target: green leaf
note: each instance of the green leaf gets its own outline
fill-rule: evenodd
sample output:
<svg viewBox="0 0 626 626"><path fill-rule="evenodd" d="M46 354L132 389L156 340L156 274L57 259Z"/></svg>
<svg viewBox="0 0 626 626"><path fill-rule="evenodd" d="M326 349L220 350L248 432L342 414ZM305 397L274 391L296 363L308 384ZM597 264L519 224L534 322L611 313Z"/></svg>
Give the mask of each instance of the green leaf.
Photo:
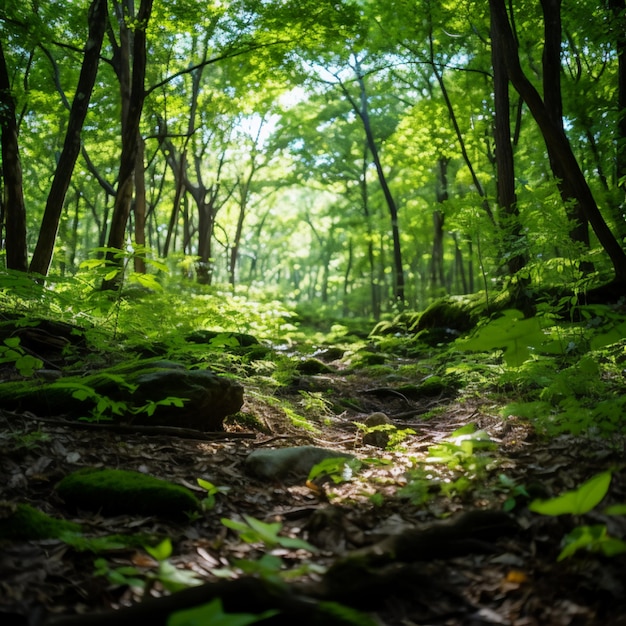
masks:
<svg viewBox="0 0 626 626"><path fill-rule="evenodd" d="M195 573L189 570L180 569L175 566L169 561L160 561L158 572L156 577L167 590L173 593L190 587L202 584L202 582Z"/></svg>
<svg viewBox="0 0 626 626"><path fill-rule="evenodd" d="M212 483L209 481L205 480L201 478L197 478L197 482L200 487L204 489L210 494L214 494L218 492L218 488Z"/></svg>
<svg viewBox="0 0 626 626"><path fill-rule="evenodd" d="M535 500L529 504L529 510L540 514L553 516L565 514L574 514L578 515L586 513L598 505L605 496L608 490L611 479L611 472L607 471L595 476L581 485L578 489L567 492L555 498L544 500Z"/></svg>
<svg viewBox="0 0 626 626"><path fill-rule="evenodd" d="M279 611L267 611L259 615L247 614L232 614L224 613L221 599L217 598L210 603L176 612L169 616L167 622L167 626L206 626L210 624L212 626L246 626L270 617L277 614Z"/></svg>
<svg viewBox="0 0 626 626"><path fill-rule="evenodd" d="M626 515L626 504L618 504L607 507L603 512L607 515Z"/></svg>
<svg viewBox="0 0 626 626"><path fill-rule="evenodd" d="M626 552L626 542L609 536L605 525L595 525L591 526L580 526L576 528L564 538L564 542L565 546L557 558L557 561L561 561L571 556L581 549L585 549L594 552L599 552L607 556L614 556Z"/></svg>
<svg viewBox="0 0 626 626"><path fill-rule="evenodd" d="M290 549L301 549L306 550L310 552L314 553L318 550L314 546L304 540L296 538L288 537L278 537L278 544L282 547Z"/></svg>
<svg viewBox="0 0 626 626"><path fill-rule="evenodd" d="M280 522L266 523L251 516L243 515L244 519L248 524L258 535L260 540L267 545L275 545L278 541L278 534L283 526Z"/></svg>
<svg viewBox="0 0 626 626"><path fill-rule="evenodd" d="M173 549L171 541L168 537L161 542L154 546L145 545L144 548L148 554L158 561L163 561L171 556Z"/></svg>

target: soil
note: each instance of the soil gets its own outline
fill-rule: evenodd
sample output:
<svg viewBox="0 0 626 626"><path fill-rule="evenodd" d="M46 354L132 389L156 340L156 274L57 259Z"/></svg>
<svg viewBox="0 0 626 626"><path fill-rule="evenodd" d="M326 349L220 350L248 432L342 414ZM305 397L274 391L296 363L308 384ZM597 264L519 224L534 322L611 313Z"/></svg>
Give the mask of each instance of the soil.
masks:
<svg viewBox="0 0 626 626"><path fill-rule="evenodd" d="M299 384L279 391L297 402L302 390L331 389L333 408L307 414L317 431L307 432L292 425L278 405L265 402L252 390L247 390L243 413L253 415L263 424L263 432L227 422L223 438L195 438L79 428L38 420L38 416L0 411L0 500L28 503L53 516L81 523L90 536L142 533L172 540L173 552L168 562L205 583L241 576L236 559L257 560L266 551L261 544L248 544L220 521L225 518L241 520L243 515L282 524L281 534L306 540L319 550L313 555L302 549L281 548L278 552L289 570L310 562L322 568L407 528L429 528L433 522L474 510L500 510L513 493L511 484L527 486L529 497L520 493L510 514L520 527L517 533L481 541L484 549L453 555L442 552L414 562L401 575L420 574L411 585L374 587L357 605L378 624L389 626L489 624L519 626L626 625L626 555L609 557L585 550L558 562L563 537L579 525L606 524L612 537L626 538L626 516L607 516L601 512L607 504L626 503L625 441L565 436L546 441L536 437L529 426L512 418L504 420L486 396L453 394L414 399L386 390L368 376L338 372L299 377ZM146 596L160 597L169 593L154 576L158 563L142 549L124 547L95 554L76 550L60 539L0 544L0 624L41 625L62 616L82 615L86 625L92 613L135 605ZM139 471L182 484L204 498L198 477L229 490L215 495L215 505L193 519L175 522L153 517L126 516L108 517L95 512L69 510L53 489L60 478L82 467L105 467ZM351 480L341 483L264 483L252 479L243 472L245 456L253 449L314 444L344 451L370 461ZM407 474L426 458L429 449L469 422L484 430L496 444L480 467L462 472L438 464L427 471L431 484L426 502L416 505L397 491L407 485ZM552 496L574 488L605 469L614 470L610 493L602 506L583 516L548 517L531 513L526 505L533 495ZM363 444L361 431L354 424L375 412L384 412L396 428L413 430L393 451ZM94 573L94 560L105 558L110 570L133 566L141 579L153 575L148 590ZM310 571L289 584L315 586L323 574ZM446 489L461 473L469 478L468 489ZM335 409L342 404L348 407L358 397L360 408Z"/></svg>

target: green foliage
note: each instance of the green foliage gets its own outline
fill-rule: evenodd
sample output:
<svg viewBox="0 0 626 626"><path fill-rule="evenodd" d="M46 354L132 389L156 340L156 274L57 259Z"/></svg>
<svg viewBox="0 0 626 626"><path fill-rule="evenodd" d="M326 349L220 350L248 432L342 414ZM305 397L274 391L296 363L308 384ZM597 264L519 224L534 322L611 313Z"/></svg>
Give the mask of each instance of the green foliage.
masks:
<svg viewBox="0 0 626 626"><path fill-rule="evenodd" d="M557 497L546 500L535 500L529 504L529 509L534 512L545 515L555 516L567 514L580 515L587 513L599 505L607 494L611 481L612 471L605 471L593 477L574 490L566 492ZM592 525L582 525L578 526L563 538L563 547L556 560L560 561L570 557L580 550L584 549L588 551L601 553L606 556L615 556L626 552L626 541L614 538L609 535L606 525L602 524ZM607 509L608 514L625 514L626 506L618 505Z"/></svg>
<svg viewBox="0 0 626 626"><path fill-rule="evenodd" d="M18 372L22 377L32 377L35 371L43 366L42 360L27 353L20 345L20 341L19 337L12 337L4 340L4 345L0 345L0 364L5 363L11 364Z"/></svg>
<svg viewBox="0 0 626 626"><path fill-rule="evenodd" d="M355 473L357 473L363 464L357 459L353 459L337 457L325 459L315 465L311 470L308 476L308 481L314 481L317 479L328 477L336 484L351 481Z"/></svg>
<svg viewBox="0 0 626 626"><path fill-rule="evenodd" d="M244 522L225 518L221 520L222 524L236 532L242 541L252 544L261 544L265 550L271 551L262 555L257 559L235 559L230 567L212 571L216 576L231 577L237 574L235 570L251 575L257 576L267 581L278 582L299 577L308 574L324 574L325 568L307 561L294 568L287 569L283 558L270 552L274 550L305 550L312 553L318 552L316 548L304 540L279 535L282 529L281 522L267 523L244 514Z"/></svg>
<svg viewBox="0 0 626 626"><path fill-rule="evenodd" d="M454 470L461 469L476 474L481 473L490 459L479 453L493 450L495 445L486 432L481 430L476 430L475 424L470 423L452 433L444 442L429 447L426 463L441 463Z"/></svg>
<svg viewBox="0 0 626 626"><path fill-rule="evenodd" d="M505 474L498 474L498 484L496 489L505 493L507 497L503 504L503 509L506 513L512 511L517 505L517 500L520 499L526 500L530 497L526 487L518 484L512 479Z"/></svg>
<svg viewBox="0 0 626 626"><path fill-rule="evenodd" d="M580 550L584 549L588 551L600 553L608 557L615 556L626 552L626 541L614 538L609 535L606 525L599 524L590 526L579 526L565 536L563 541L564 546L556 560L561 561L573 555Z"/></svg>
<svg viewBox="0 0 626 626"><path fill-rule="evenodd" d="M258 615L239 613L225 613L223 610L221 599L217 598L208 603L188 609L180 610L173 613L167 618L167 626L200 626L209 624L212 626L247 626L269 618L277 614L279 611L266 611Z"/></svg>
<svg viewBox="0 0 626 626"><path fill-rule="evenodd" d="M202 502L202 505L205 510L210 510L215 507L216 497L219 494L227 494L231 487L223 486L217 486L207 480L201 478L197 478L198 485L208 493Z"/></svg>
<svg viewBox="0 0 626 626"><path fill-rule="evenodd" d="M420 507L427 503L432 497L431 489L433 474L422 467L418 467L410 470L407 474L407 483L397 491L397 495L401 498L406 499L414 506Z"/></svg>
<svg viewBox="0 0 626 626"><path fill-rule="evenodd" d="M316 548L305 541L295 538L279 536L283 526L280 522L266 523L253 517L247 515L243 515L244 522L225 518L221 520L222 524L238 533L241 540L247 543L253 544L260 543L269 548L281 547L289 549L302 549L311 552L316 552Z"/></svg>
<svg viewBox="0 0 626 626"><path fill-rule="evenodd" d="M607 471L597 475L584 483L575 490L567 492L555 498L547 500L535 500L529 504L529 510L545 515L555 515L569 514L580 515L588 512L599 504L608 492L612 476L611 472Z"/></svg>
<svg viewBox="0 0 626 626"><path fill-rule="evenodd" d="M158 562L156 571L147 571L134 566L126 566L112 567L105 558L99 558L94 561L94 575L106 577L109 582L115 585L137 587L146 591L157 581L166 589L172 593L194 586L202 584L202 580L191 571L178 568L169 561L173 550L171 540L167 538L153 546L144 544L144 548L148 554Z"/></svg>

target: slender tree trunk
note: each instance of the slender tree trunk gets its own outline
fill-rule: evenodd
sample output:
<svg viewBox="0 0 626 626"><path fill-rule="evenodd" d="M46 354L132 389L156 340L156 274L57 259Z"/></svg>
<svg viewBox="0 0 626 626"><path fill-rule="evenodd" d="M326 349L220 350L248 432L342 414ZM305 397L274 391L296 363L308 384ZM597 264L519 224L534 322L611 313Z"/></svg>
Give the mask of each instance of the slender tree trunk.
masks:
<svg viewBox="0 0 626 626"><path fill-rule="evenodd" d="M19 153L18 130L16 117L15 102L12 95L9 75L1 39L0 40L0 112L2 168L4 195L3 201L6 242L6 260L7 268L20 271L27 271L26 213L23 189L22 171Z"/></svg>
<svg viewBox="0 0 626 626"><path fill-rule="evenodd" d="M544 44L542 64L543 72L543 98L547 113L553 124L557 126L564 132L561 87L561 47L562 41L561 0L541 0L544 23ZM565 173L563 164L551 151L547 150L552 171L557 181L558 188L569 219L572 224L570 235L572 241L581 243L587 250L590 246L589 225L581 204L577 199ZM586 263L580 267L587 272L593 271L593 265Z"/></svg>
<svg viewBox="0 0 626 626"><path fill-rule="evenodd" d="M404 308L405 294L405 286L397 205L388 185L374 136L369 115L368 101L364 78L357 58L355 56L355 71L360 91L360 107L356 107L355 111L359 116L363 125L369 150L372 158L388 209L391 220L392 243L394 267L394 299L400 308Z"/></svg>
<svg viewBox="0 0 626 626"><path fill-rule="evenodd" d="M434 291L438 287L445 287L444 264L444 248L443 243L445 216L444 212L439 208L435 208L433 212L433 242L431 260L431 270L430 275L431 289ZM436 199L439 206L449 199L447 171L448 163L448 159L441 156L438 160L437 169L438 170Z"/></svg>
<svg viewBox="0 0 626 626"><path fill-rule="evenodd" d="M375 320L380 320L381 308L380 283L377 277L373 229L371 213L369 207L369 199L367 173L369 163L367 142L364 142L362 159L361 164L361 172L359 180L359 187L363 211L366 224L367 252L369 274L372 314Z"/></svg>
<svg viewBox="0 0 626 626"><path fill-rule="evenodd" d="M500 48L503 52L504 60L509 78L515 88L524 99L540 129L549 152L562 163L564 176L575 197L581 205L585 215L604 249L612 262L615 274L615 282L626 284L626 255L605 221L599 209L573 152L570 144L562 128L553 122L543 100L521 68L515 40L513 36L503 0L488 0L493 20L494 30L492 37L500 38Z"/></svg>
<svg viewBox="0 0 626 626"><path fill-rule="evenodd" d="M135 169L135 192L134 211L135 243L139 246L145 248L146 240L145 234L146 220L146 193L144 163L144 158L145 142L139 133L137 139L138 148L137 151ZM134 268L135 272L145 274L146 270L145 256L142 252L134 255Z"/></svg>
<svg viewBox="0 0 626 626"><path fill-rule="evenodd" d="M31 272L43 275L47 275L51 261L64 201L81 147L81 133L96 79L100 55L107 19L107 0L93 0L88 13L89 32L78 82L69 117L65 140L48 196L38 239L29 268Z"/></svg>
<svg viewBox="0 0 626 626"><path fill-rule="evenodd" d="M202 203L197 205L198 213L198 260L196 264L197 283L211 286L213 273L212 268L213 262L211 249L212 245L212 238L214 227L214 219L213 208L210 203Z"/></svg>
<svg viewBox="0 0 626 626"><path fill-rule="evenodd" d="M495 155L497 194L497 202L500 209L500 226L503 232L505 262L507 271L510 276L515 274L526 265L527 260L525 252L520 249L522 230L519 220L519 213L515 188L515 179L514 160L511 136L509 82L505 65L503 61L503 52L500 48L501 40L497 37L492 39L492 57L494 94L495 126L494 138L495 142Z"/></svg>
<svg viewBox="0 0 626 626"><path fill-rule="evenodd" d="M616 52L618 61L618 112L617 139L616 172L619 184L626 194L626 0L609 0L609 5L613 14Z"/></svg>
<svg viewBox="0 0 626 626"><path fill-rule="evenodd" d="M135 21L139 26L134 30L131 92L127 115L123 117L122 149L118 179L118 187L112 215L107 247L111 249L107 254L107 259L110 264L119 266L121 272L121 259L116 258L115 250L124 250L126 228L130 212L133 194L135 169L137 157L139 128L142 113L145 94L144 86L146 67L146 31L152 8L152 0L142 0ZM103 281L102 289L119 289L123 277L119 273L116 277Z"/></svg>

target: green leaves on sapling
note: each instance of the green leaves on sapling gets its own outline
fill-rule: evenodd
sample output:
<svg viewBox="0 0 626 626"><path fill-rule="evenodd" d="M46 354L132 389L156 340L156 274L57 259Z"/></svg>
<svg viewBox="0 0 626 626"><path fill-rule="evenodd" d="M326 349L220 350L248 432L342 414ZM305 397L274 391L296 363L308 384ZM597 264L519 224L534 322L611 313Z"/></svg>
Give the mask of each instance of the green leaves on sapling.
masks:
<svg viewBox="0 0 626 626"><path fill-rule="evenodd" d="M608 491L611 480L611 471L606 471L595 476L584 483L578 488L551 499L545 500L535 500L529 504L529 510L543 515L556 516L566 514L580 515L588 512L597 506L605 496Z"/></svg>
<svg viewBox="0 0 626 626"><path fill-rule="evenodd" d="M578 526L570 533L564 537L563 542L564 546L556 561L560 561L571 556L581 549L604 554L609 557L618 555L626 552L626 542L610 536L605 524L588 526Z"/></svg>
<svg viewBox="0 0 626 626"><path fill-rule="evenodd" d="M610 471L605 471L595 476L581 485L578 489L567 492L555 498L547 500L535 500L529 506L530 510L537 513L554 516L566 514L582 515L592 510L600 503L607 493L610 485L612 475ZM578 526L563 538L563 548L556 560L560 561L571 556L582 549L603 554L610 557L626 552L626 542L610 536L606 525L602 524L595 525L584 525ZM616 505L606 509L605 514L626 514L626 505Z"/></svg>
<svg viewBox="0 0 626 626"><path fill-rule="evenodd" d="M317 552L316 548L306 541L295 538L279 536L282 526L280 522L269 523L263 522L251 516L243 515L244 522L239 521L227 518L222 518L222 524L238 533L241 540L247 543L261 543L270 548L281 547L289 549L302 549L312 552Z"/></svg>
<svg viewBox="0 0 626 626"><path fill-rule="evenodd" d="M211 510L215 505L216 499L216 495L220 493L226 494L230 489L230 487L224 486L217 486L207 480L201 478L197 478L198 485L208 493L202 503L204 510Z"/></svg>
<svg viewBox="0 0 626 626"><path fill-rule="evenodd" d="M35 371L43 366L42 360L27 353L20 345L20 337L10 337L4 340L4 345L0 345L0 363L9 363L14 366L21 376L26 377L31 377Z"/></svg>
<svg viewBox="0 0 626 626"><path fill-rule="evenodd" d="M315 465L311 470L308 476L308 481L313 481L320 478L328 477L336 484L350 481L356 473L360 470L362 463L357 459L352 459L345 457L332 457L323 460Z"/></svg>

